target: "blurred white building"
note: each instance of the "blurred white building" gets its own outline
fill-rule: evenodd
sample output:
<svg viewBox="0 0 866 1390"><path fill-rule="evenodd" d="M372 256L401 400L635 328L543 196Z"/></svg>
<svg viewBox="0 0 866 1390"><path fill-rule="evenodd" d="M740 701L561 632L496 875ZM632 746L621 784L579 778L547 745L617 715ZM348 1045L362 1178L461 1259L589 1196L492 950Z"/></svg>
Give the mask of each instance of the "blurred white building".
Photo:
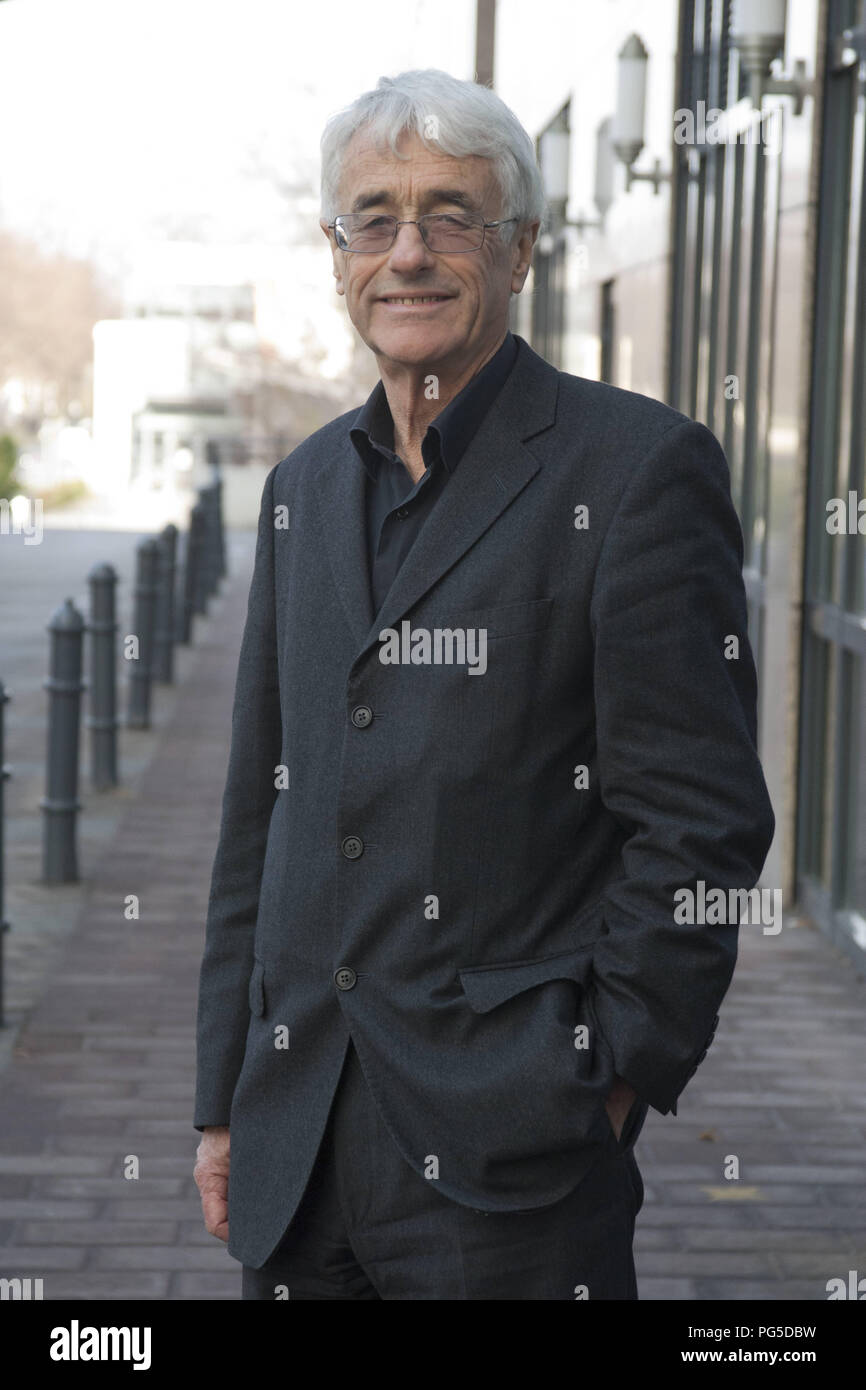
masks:
<svg viewBox="0 0 866 1390"><path fill-rule="evenodd" d="M351 361L353 343L338 304L323 313L322 286L328 284L327 244L321 247L233 246L177 242L144 243L136 252L134 273L127 286L125 318L101 321L94 326L93 451L86 480L95 492L187 492L209 478L207 463L215 445L222 462L234 456L255 457L252 411L256 390L269 380L297 378L302 390L307 368L311 384L338 380Z"/></svg>

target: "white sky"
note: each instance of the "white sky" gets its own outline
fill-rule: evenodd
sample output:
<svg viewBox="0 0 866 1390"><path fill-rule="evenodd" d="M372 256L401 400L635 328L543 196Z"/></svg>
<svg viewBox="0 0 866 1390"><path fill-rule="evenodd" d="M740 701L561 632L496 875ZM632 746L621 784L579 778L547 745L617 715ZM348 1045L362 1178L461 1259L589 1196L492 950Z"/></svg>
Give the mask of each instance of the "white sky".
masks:
<svg viewBox="0 0 866 1390"><path fill-rule="evenodd" d="M262 182L243 173L258 153L272 169L291 175L293 165L316 177L319 133L328 114L374 84L380 75L415 66L443 67L459 77L473 76L475 0L226 0L6 0L0 8L0 224L37 234L43 241L110 262L141 237L183 233L183 219L207 220L207 234L219 240L284 239L287 207ZM304 209L315 224L317 202Z"/></svg>

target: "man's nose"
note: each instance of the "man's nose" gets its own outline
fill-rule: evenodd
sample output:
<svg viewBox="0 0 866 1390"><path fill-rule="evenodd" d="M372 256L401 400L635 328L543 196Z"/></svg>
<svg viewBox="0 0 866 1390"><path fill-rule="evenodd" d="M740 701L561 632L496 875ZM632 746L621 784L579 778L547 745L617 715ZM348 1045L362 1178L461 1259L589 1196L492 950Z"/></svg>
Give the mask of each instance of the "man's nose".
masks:
<svg viewBox="0 0 866 1390"><path fill-rule="evenodd" d="M397 268L408 268L422 264L430 260L433 256L422 237L420 228L416 223L404 222L397 229L397 234L390 251L389 261Z"/></svg>

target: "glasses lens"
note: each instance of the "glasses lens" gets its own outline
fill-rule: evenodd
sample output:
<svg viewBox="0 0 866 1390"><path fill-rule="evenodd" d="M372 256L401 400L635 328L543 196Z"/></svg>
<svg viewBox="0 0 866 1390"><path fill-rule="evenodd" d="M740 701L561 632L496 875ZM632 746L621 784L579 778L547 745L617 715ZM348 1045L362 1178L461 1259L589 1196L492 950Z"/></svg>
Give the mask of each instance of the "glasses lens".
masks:
<svg viewBox="0 0 866 1390"><path fill-rule="evenodd" d="M428 248L433 251L447 253L479 249L482 243L484 232L482 219L471 214L430 214L420 219L420 228ZM395 238L398 220L388 215L371 214L341 216L335 219L335 234L338 246L342 249L357 252L377 252L389 249Z"/></svg>
<svg viewBox="0 0 866 1390"><path fill-rule="evenodd" d="M394 240L396 219L388 216L374 215L376 216L351 216L337 219L336 228L337 236L343 248L355 251L373 251L387 249Z"/></svg>
<svg viewBox="0 0 866 1390"><path fill-rule="evenodd" d="M483 237L483 220L460 214L435 214L421 219L427 245L431 250L446 253L477 249L481 246Z"/></svg>

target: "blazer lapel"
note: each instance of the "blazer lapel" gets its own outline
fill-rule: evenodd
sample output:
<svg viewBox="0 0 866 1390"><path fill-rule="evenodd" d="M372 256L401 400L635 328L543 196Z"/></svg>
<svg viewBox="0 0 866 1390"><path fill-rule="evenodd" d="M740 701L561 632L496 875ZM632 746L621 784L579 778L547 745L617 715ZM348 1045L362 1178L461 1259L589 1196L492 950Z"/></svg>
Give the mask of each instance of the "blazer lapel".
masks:
<svg viewBox="0 0 866 1390"><path fill-rule="evenodd" d="M364 642L373 620L366 537L364 478L364 467L349 437L347 424L345 440L335 457L331 457L317 473L318 494L323 532L337 588L351 628L359 646Z"/></svg>
<svg viewBox="0 0 866 1390"><path fill-rule="evenodd" d="M365 531L363 468L348 437L341 455L318 474L324 529L334 572L351 627L360 642L356 662L378 640L381 629L392 626L458 561L534 476L541 465L523 442L553 424L556 410L557 372L518 336L519 349L514 367L399 570L377 616L372 613Z"/></svg>

